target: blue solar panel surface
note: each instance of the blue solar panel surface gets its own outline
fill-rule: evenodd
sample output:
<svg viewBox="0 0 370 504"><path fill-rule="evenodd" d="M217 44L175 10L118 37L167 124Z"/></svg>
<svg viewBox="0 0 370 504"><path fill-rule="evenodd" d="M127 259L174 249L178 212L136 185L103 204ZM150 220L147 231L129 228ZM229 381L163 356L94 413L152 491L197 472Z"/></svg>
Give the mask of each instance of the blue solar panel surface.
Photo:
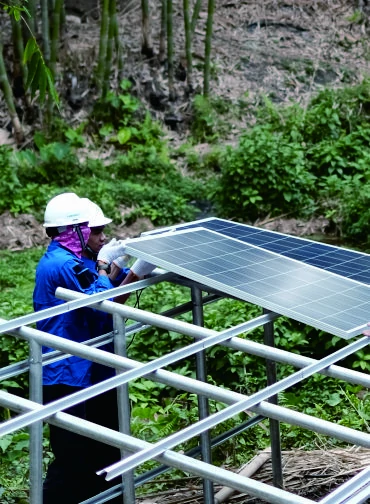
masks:
<svg viewBox="0 0 370 504"><path fill-rule="evenodd" d="M188 229L199 227L215 231L229 237L238 239L269 251L277 253L283 256L298 260L302 262L366 284L370 285L370 255L355 251L284 234L234 222L216 218L205 219L182 224L170 229Z"/></svg>
<svg viewBox="0 0 370 504"><path fill-rule="evenodd" d="M273 311L347 339L361 333L370 317L370 288L358 282L335 274L331 271L318 268L304 262L284 256L238 239L207 229L190 226L192 229L182 229L174 232L154 234L130 242L127 246L128 252L173 272L243 300L256 304ZM303 248L311 242L304 240L299 240Z"/></svg>

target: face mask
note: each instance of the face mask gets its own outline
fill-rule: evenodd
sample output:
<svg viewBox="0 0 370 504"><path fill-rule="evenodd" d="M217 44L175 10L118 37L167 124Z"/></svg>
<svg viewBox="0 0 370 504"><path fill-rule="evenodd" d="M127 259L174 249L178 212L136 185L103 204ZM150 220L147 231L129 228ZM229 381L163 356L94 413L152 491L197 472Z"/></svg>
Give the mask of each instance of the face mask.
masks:
<svg viewBox="0 0 370 504"><path fill-rule="evenodd" d="M83 239L83 244L81 242L79 234L76 229L78 225L70 225L66 227L68 228L53 239L56 241L66 248L72 252L78 257L80 258L83 250L87 242L91 232L89 227L85 224L78 224L79 228L81 231L81 236Z"/></svg>

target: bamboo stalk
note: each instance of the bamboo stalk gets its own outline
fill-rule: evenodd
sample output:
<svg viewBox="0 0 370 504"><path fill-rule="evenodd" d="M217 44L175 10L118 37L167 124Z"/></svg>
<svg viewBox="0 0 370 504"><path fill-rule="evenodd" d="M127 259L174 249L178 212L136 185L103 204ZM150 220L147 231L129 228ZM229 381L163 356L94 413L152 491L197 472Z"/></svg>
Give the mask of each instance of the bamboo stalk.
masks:
<svg viewBox="0 0 370 504"><path fill-rule="evenodd" d="M27 9L30 15L27 19L27 23L33 35L36 36L38 32L37 13L37 11L35 1L37 0L28 0L27 5Z"/></svg>
<svg viewBox="0 0 370 504"><path fill-rule="evenodd" d="M54 9L52 15L52 27L51 40L50 49L51 47L50 56L50 68L54 81L55 81L57 73L57 68L56 66L58 54L58 48L60 37L60 32L61 14L63 6L63 0L55 0L55 4Z"/></svg>
<svg viewBox="0 0 370 504"><path fill-rule="evenodd" d="M191 33L194 34L196 28L197 20L198 20L202 4L202 0L196 0L196 2L194 6L193 13L191 21Z"/></svg>
<svg viewBox="0 0 370 504"><path fill-rule="evenodd" d="M203 87L203 93L206 98L209 94L210 73L211 55L212 39L213 29L213 20L215 5L215 0L208 0L208 11L206 31L205 50L204 78Z"/></svg>
<svg viewBox="0 0 370 504"><path fill-rule="evenodd" d="M99 90L102 88L104 76L105 76L107 51L108 37L109 14L109 10L110 0L102 0L102 1L102 2L100 32L99 47L98 64L96 72L96 84Z"/></svg>
<svg viewBox="0 0 370 504"><path fill-rule="evenodd" d="M173 43L174 45L173 38L173 5L172 0L167 0L167 51L168 73L169 100L174 101L175 97L174 86L174 67L173 60L174 50Z"/></svg>
<svg viewBox="0 0 370 504"><path fill-rule="evenodd" d="M48 1L49 0L40 0L41 6L41 28L42 32L43 50L44 57L46 64L50 64L50 47L49 24Z"/></svg>
<svg viewBox="0 0 370 504"><path fill-rule="evenodd" d="M118 82L120 83L124 76L124 72L123 55L122 46L119 35L119 25L118 20L117 11L116 9L113 20L114 28L115 46L117 62L118 78Z"/></svg>
<svg viewBox="0 0 370 504"><path fill-rule="evenodd" d="M141 0L142 14L142 42L141 53L147 57L151 59L154 55L153 45L151 36L150 19L149 5L148 0Z"/></svg>
<svg viewBox="0 0 370 504"><path fill-rule="evenodd" d="M14 51L14 56L13 79L21 78L24 88L27 81L28 70L27 67L23 62L24 47L23 40L23 36L22 32L21 21L17 21L12 15L11 17L12 31Z"/></svg>
<svg viewBox="0 0 370 504"><path fill-rule="evenodd" d="M109 13L108 36L107 45L106 60L104 78L102 92L102 96L106 96L109 90L110 86L110 79L112 67L113 54L113 50L115 38L115 26L114 21L116 13L116 0L109 0Z"/></svg>
<svg viewBox="0 0 370 504"><path fill-rule="evenodd" d="M18 145L23 141L24 135L21 123L17 114L14 102L12 90L10 85L6 71L5 64L3 56L3 45L0 40L0 85L3 90L5 100L13 126L15 139Z"/></svg>
<svg viewBox="0 0 370 504"><path fill-rule="evenodd" d="M166 30L167 22L167 0L161 0L161 27L160 31L159 50L159 60L161 64L165 61L166 49L166 34L167 28Z"/></svg>
<svg viewBox="0 0 370 504"><path fill-rule="evenodd" d="M188 90L191 91L193 87L192 82L192 35L190 19L189 10L189 0L183 0L184 23L185 35L185 42L186 64L186 68L187 74L186 72Z"/></svg>

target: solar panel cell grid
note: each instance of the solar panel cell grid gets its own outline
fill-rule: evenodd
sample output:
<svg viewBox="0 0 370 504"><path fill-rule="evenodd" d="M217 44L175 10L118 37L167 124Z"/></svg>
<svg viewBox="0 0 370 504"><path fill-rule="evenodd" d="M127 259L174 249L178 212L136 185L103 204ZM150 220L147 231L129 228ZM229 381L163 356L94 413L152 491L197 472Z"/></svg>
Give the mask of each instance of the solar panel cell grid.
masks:
<svg viewBox="0 0 370 504"><path fill-rule="evenodd" d="M230 238L216 232L195 227L188 230L182 229L176 232L153 235L128 244L128 251L162 267L230 295L258 305L345 338L359 334L366 325L368 317L364 318L364 313L370 313L370 291L368 287L330 272L257 247L245 242ZM300 247L317 251L317 247L308 247L308 240L299 240ZM325 253L333 252L333 248L328 249L324 246ZM151 248L151 242L156 243L156 247ZM290 236L285 243L292 242ZM195 258L189 262L189 255ZM163 244L162 251L158 244Z"/></svg>
<svg viewBox="0 0 370 504"><path fill-rule="evenodd" d="M342 276L370 285L370 255L362 253L357 251L341 248L323 243L313 242L304 238L290 236L277 232L216 218L209 218L176 226L176 229L192 229L200 226L206 229L217 231L225 236L233 237L279 254L285 257L289 257L322 269L326 269Z"/></svg>

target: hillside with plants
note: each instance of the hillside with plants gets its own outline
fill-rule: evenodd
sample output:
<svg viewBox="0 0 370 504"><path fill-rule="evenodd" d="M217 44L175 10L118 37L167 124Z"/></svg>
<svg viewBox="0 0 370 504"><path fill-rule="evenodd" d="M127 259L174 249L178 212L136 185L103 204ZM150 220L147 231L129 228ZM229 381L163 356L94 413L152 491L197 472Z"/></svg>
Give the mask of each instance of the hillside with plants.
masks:
<svg viewBox="0 0 370 504"><path fill-rule="evenodd" d="M22 24L10 9L0 12L1 31L0 96L0 318L9 319L31 312L35 267L48 241L42 226L44 208L51 196L71 190L98 203L113 220L108 235L124 238L152 228L184 222L211 215L294 233L333 237L364 251L370 250L370 74L369 7L367 1L334 0L236 1L216 0L213 12L208 9L212 2L193 0L184 14L185 1L137 2L108 0L100 3L111 8L110 14L100 9L71 11L67 2L54 2L62 11L50 13L50 46L46 45L39 2L28 2L36 8L22 47L15 43ZM370 421L370 394L360 387L325 377L316 375L278 397L281 405L368 432ZM151 442L189 424L197 415L196 397L141 379L130 387L134 435ZM209 380L249 395L265 386L265 361L217 346L210 351L208 367ZM28 433L23 431L0 440L0 501L8 504L28 502ZM345 345L341 339L290 320L279 319L275 327L276 347L318 359ZM269 444L268 423L263 422L214 450L215 463L237 468ZM129 358L148 362L187 343L176 334L154 329L137 334L128 347ZM219 331L258 315L258 308L229 298L205 307L205 326ZM138 297L128 302L157 313L190 300L188 289L164 283L146 290ZM282 424L282 447L285 452L346 449L344 444L293 426ZM170 493L175 484L191 500L191 490L199 484L176 471L151 484L151 492L176 503L179 495ZM1 367L28 358L27 344L5 335L0 342ZM333 488L333 479L313 480L305 487L291 477L307 498L318 498ZM360 371L370 372L369 354L361 350L341 364ZM3 381L1 387L27 397L28 385L26 374L15 380ZM193 377L194 362L186 360L176 372ZM245 412L222 427L229 430L249 418ZM279 379L293 372L288 365L278 365ZM247 337L263 343L263 331L255 331ZM143 5L148 5L146 31L142 31ZM45 465L51 459L45 430ZM344 471L333 476L337 485L347 478ZM167 22L163 25L163 12L156 4L166 5ZM31 33L37 34L35 44L26 45ZM108 29L103 37L102 21L105 15ZM211 402L211 412L217 411L221 405ZM191 443L180 448L185 451L194 447ZM3 419L10 411L0 409Z"/></svg>
<svg viewBox="0 0 370 504"><path fill-rule="evenodd" d="M99 202L118 226L131 224L141 217L147 225L159 226L188 220L210 213L245 222L258 223L282 216L307 220L323 216L327 230L366 247L368 227L369 93L368 69L369 62L368 15L366 4L348 1L316 2L292 0L286 2L215 2L211 38L207 40L209 17L206 1L190 3L188 14L192 27L189 37L184 36L184 10L181 2L171 2L171 29L161 38L161 11L148 4L150 30L145 39L140 27L143 14L139 6L125 2L117 3L115 20L119 38L105 38L109 66L101 68L101 13L94 11L77 17L65 9L60 29L49 42L55 53L49 57L60 105L53 103L53 93L38 90L41 64L35 46L24 49L29 86L25 92L17 59L21 50L10 42L11 31L17 24L7 11L1 14L1 23L9 30L2 35L8 82L11 86L14 109L21 125L21 141L16 145L15 122L1 94L0 123L1 152L0 215L10 211L11 217L30 213L41 223L44 205L51 196L64 190L73 190ZM187 56L187 38L191 41L191 61ZM171 51L163 52L162 44L167 41ZM151 47L150 56L144 42Z"/></svg>

